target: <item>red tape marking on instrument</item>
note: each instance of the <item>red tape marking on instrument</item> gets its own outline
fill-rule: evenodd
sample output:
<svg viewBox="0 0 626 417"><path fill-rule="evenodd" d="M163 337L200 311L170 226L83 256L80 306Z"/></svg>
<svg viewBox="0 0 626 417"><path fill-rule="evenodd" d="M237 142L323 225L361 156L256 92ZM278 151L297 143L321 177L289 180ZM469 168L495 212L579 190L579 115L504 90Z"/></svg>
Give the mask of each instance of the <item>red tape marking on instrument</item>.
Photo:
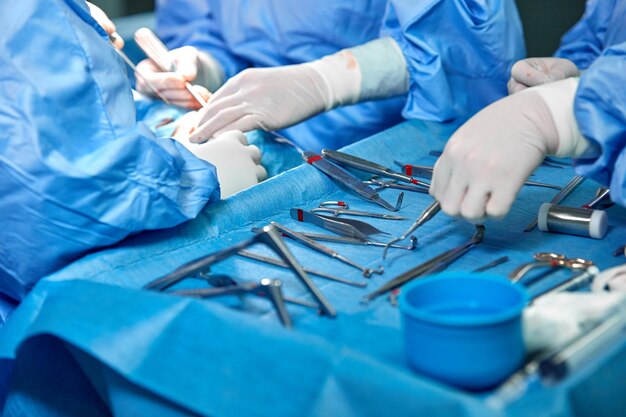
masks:
<svg viewBox="0 0 626 417"><path fill-rule="evenodd" d="M300 209L298 209L297 212L298 221L302 222L304 221L303 218L303 211Z"/></svg>
<svg viewBox="0 0 626 417"><path fill-rule="evenodd" d="M318 154L307 159L307 163L312 164L317 161L321 160L323 158L320 156Z"/></svg>
<svg viewBox="0 0 626 417"><path fill-rule="evenodd" d="M412 166L410 165L406 165L404 166L406 175L412 176L413 170Z"/></svg>

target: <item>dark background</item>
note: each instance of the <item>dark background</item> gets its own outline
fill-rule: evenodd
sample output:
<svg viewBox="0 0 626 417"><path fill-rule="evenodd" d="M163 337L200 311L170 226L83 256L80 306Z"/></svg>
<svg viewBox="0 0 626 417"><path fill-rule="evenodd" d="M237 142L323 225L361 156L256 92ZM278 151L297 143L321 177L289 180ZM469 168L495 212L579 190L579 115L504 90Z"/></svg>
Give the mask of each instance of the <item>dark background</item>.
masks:
<svg viewBox="0 0 626 417"><path fill-rule="evenodd" d="M516 0L524 26L528 56L548 56L553 54L559 44L559 40L563 33L579 19L583 12L585 0ZM103 8L111 18L115 18L152 11L154 7L154 0L93 0L93 2Z"/></svg>

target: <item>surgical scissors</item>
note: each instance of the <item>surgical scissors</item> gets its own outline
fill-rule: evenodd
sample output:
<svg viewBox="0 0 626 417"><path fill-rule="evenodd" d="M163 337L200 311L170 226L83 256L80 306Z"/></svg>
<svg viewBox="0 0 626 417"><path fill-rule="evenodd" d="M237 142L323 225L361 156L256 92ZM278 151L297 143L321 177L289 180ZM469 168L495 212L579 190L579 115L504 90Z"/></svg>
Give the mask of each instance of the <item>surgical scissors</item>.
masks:
<svg viewBox="0 0 626 417"><path fill-rule="evenodd" d="M328 213L332 216L337 217L341 215L346 215L366 217L391 220L406 220L407 218L402 216L392 215L384 213L378 213L354 210L350 210L348 203L341 201L326 201L319 204L319 207L311 210L314 213Z"/></svg>
<svg viewBox="0 0 626 417"><path fill-rule="evenodd" d="M365 222L353 219L338 218L321 215L293 207L290 211L290 216L295 220L312 224L339 235L363 240L367 240L369 235L376 234L382 234L387 235L389 234Z"/></svg>
<svg viewBox="0 0 626 417"><path fill-rule="evenodd" d="M374 191L380 191L387 188L394 189L400 189L405 191L416 192L425 194L429 194L429 188L425 184L425 182L418 186L409 185L405 184L399 184L394 180L389 180L385 181L374 178L365 181L363 181L363 184L374 186Z"/></svg>
<svg viewBox="0 0 626 417"><path fill-rule="evenodd" d="M535 261L524 264L512 271L508 276L512 283L518 283L527 273L536 268L544 267L559 268L566 268L574 270L583 269L587 269L595 264L591 261L580 258L567 258L561 254L546 252L548 253L538 253L534 255Z"/></svg>
<svg viewBox="0 0 626 417"><path fill-rule="evenodd" d="M399 237L393 239L386 244L383 254L383 259L385 259L388 252L389 247L396 242L401 241L405 239L419 227L423 225L438 213L441 209L440 203L438 201L434 201L432 204L427 207L413 224L408 228L404 234Z"/></svg>

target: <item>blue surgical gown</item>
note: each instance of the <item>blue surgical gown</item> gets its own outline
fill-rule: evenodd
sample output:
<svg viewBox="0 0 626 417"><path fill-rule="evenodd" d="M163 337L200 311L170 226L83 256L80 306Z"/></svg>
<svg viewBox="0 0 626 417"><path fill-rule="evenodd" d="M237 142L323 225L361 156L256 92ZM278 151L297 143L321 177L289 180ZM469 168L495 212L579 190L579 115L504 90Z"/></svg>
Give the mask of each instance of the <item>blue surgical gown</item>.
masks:
<svg viewBox="0 0 626 417"><path fill-rule="evenodd" d="M311 61L345 48L356 46L377 38L382 34L393 36L400 46L406 58L412 80L408 103L406 96L379 101L373 101L336 109L317 116L280 132L307 149L338 148L392 126L402 120L401 113L404 107L404 117L443 121L466 117L505 94L509 67L524 54L521 26L513 0L498 0L485 5L483 1L471 0L446 1L382 0L159 0L157 4L158 33L171 48L190 45L211 53L223 66L228 78L248 67L265 67L294 64ZM387 14L390 2L394 7Z"/></svg>
<svg viewBox="0 0 626 417"><path fill-rule="evenodd" d="M577 172L610 187L612 200L626 207L626 0L591 0L587 2L585 13L578 23L563 36L560 47L555 55L572 61L581 69L586 70L581 78L575 101L575 114L581 133L593 144L595 157L576 161Z"/></svg>
<svg viewBox="0 0 626 417"><path fill-rule="evenodd" d="M586 5L585 13L578 23L563 36L560 47L556 53L557 57L568 59L575 63L582 70L586 69L609 47L626 41L626 0L589 0Z"/></svg>
<svg viewBox="0 0 626 417"><path fill-rule="evenodd" d="M138 231L171 227L195 216L208 201L219 199L219 188L214 167L198 159L170 138L158 139L143 125L135 122L135 110L130 87L122 62L107 41L106 32L91 18L84 0L21 0L0 7L0 318L4 319L12 306L19 302L36 281L95 248L113 244Z"/></svg>

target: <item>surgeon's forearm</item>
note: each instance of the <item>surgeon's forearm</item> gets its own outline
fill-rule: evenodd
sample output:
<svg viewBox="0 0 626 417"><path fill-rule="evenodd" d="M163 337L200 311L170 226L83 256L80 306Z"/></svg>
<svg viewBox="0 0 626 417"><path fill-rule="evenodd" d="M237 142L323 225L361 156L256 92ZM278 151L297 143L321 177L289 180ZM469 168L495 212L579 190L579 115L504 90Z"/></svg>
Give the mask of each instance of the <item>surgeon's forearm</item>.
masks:
<svg viewBox="0 0 626 417"><path fill-rule="evenodd" d="M399 47L393 39L387 37L372 41L356 47L345 49L316 61L306 64L317 72L324 81L326 94L324 98L326 111L335 107L352 104L364 101L388 98L406 93L409 85L409 76L405 59Z"/></svg>

